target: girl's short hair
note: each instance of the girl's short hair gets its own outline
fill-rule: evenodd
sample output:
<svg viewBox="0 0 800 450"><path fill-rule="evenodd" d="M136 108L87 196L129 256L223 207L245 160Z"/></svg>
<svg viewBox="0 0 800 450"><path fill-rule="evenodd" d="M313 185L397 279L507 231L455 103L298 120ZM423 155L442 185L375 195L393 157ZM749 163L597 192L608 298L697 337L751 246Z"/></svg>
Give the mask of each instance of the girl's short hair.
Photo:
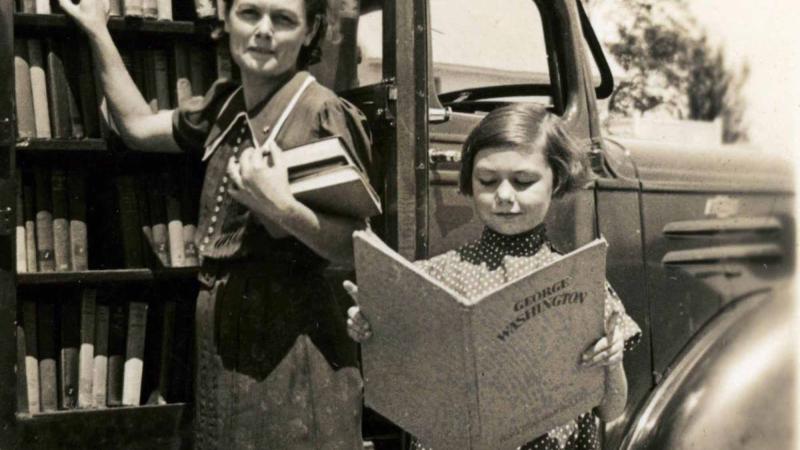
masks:
<svg viewBox="0 0 800 450"><path fill-rule="evenodd" d="M319 20L319 26L317 32L308 46L303 46L300 51L297 62L297 66L300 71L306 69L311 65L315 64L321 61L322 51L321 46L323 37L327 34L333 42L335 40L336 28L333 21L337 17L330 8L329 0L304 0L306 15L306 21L309 26L313 25L315 20ZM235 0L224 0L225 16L229 14ZM218 38L222 36L222 30L220 29L214 32L214 37Z"/></svg>
<svg viewBox="0 0 800 450"><path fill-rule="evenodd" d="M515 103L492 110L472 131L463 146L459 184L460 192L465 195L472 196L472 178L475 155L483 149L503 147L532 147L543 139L543 151L553 173L553 197L559 197L580 187L589 177L585 155L578 149L576 144L563 127L561 119L541 105L530 103Z"/></svg>

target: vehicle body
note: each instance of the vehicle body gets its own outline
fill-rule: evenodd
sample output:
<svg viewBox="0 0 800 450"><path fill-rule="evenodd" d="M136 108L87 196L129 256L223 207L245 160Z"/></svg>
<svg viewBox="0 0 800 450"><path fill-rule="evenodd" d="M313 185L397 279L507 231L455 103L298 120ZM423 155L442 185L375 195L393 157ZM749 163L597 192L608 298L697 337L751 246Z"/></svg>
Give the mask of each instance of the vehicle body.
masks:
<svg viewBox="0 0 800 450"><path fill-rule="evenodd" d="M625 432L636 433L637 414L646 397L663 384L671 369L681 364L681 350L700 338L699 330L715 329L721 310L766 292L793 273L794 224L792 178L785 162L750 150L727 148L691 148L667 143L606 139L601 131L597 101L613 92L613 78L579 0L537 0L527 3L538 8L547 60L545 75L531 76L526 83L468 87L447 93L436 90L448 80L436 79L449 65L436 62L436 35L441 35L447 9L435 0L417 0L406 2L361 2L362 14L382 8L383 52L381 81L341 92L367 112L373 127L377 159L386 177L382 180L386 214L376 228L409 259L436 255L477 237L481 227L466 198L456 192L460 145L485 112L506 102L546 98L590 156L596 179L582 191L554 203L548 222L549 233L558 246L568 250L601 234L609 241L607 277L622 298L627 310L644 331L641 344L624 358L629 384L629 400L624 417L608 426L605 441L609 448L617 448ZM710 369L693 366L696 386L712 381Z"/></svg>
<svg viewBox="0 0 800 450"><path fill-rule="evenodd" d="M673 408L652 406L653 398L664 398L660 392L681 385L688 389L700 389L719 378L726 365L707 366L686 361L698 352L684 349L708 340L749 338L747 321L731 321L731 310L737 318L752 313L753 297L762 296L793 274L794 226L792 176L786 163L751 151L722 148L687 148L666 143L609 140L602 135L597 102L613 92L613 78L579 0L514 0L530 7L539 22L543 74L517 73L499 84L471 86L440 93L447 81L436 78L449 64L434 61L432 39L437 29L431 18L449 21L448 11L467 8L467 2L452 0L342 0L341 39L323 49L323 63L311 69L320 80L360 107L367 116L373 135L377 185L384 202L384 214L371 224L391 246L410 259L424 258L444 252L478 236L481 227L467 199L457 192L460 146L485 112L509 101L546 101L589 155L596 178L583 189L553 203L547 222L549 233L556 246L566 251L601 235L609 242L607 277L644 333L639 346L624 357L630 393L624 417L606 427L606 448L617 448L627 432L627 443L648 442L639 418L640 410L651 421L674 421ZM370 17L376 22L381 52L377 79L367 80L361 70L373 60L359 56L359 35ZM368 415L364 431L382 448L400 448L397 430ZM5 171L14 166L13 152L0 151L0 155L11 155L1 166L0 191L2 205L14 205L13 180ZM0 80L13 80L12 49L0 47ZM1 355L0 380L13 380L14 355ZM14 109L8 101L12 83L0 82L0 114ZM10 267L0 267L0 284L13 285L13 258L1 258ZM692 416L702 423L713 423L715 409L698 408ZM13 225L0 223L4 248L12 248ZM13 123L0 116L0 138L13 136ZM772 384L766 398L783 393L784 385ZM0 309L0 318L11 324L15 311ZM502 35L522 27L491 25ZM717 356L729 362L741 355L738 351ZM0 139L0 150L13 147L14 142ZM10 23L10 12L1 8L3 24ZM481 79L500 77L499 72L485 71ZM11 42L11 30L0 26L6 42ZM715 352L719 344L708 343L705 356ZM495 2L476 0L502 12ZM468 36L456 33L447 36L457 41ZM684 421L675 421L675 427L692 425ZM13 417L2 417L2 423L13 423ZM16 400L8 394L0 403ZM469 36L480 38L485 34L477 31Z"/></svg>

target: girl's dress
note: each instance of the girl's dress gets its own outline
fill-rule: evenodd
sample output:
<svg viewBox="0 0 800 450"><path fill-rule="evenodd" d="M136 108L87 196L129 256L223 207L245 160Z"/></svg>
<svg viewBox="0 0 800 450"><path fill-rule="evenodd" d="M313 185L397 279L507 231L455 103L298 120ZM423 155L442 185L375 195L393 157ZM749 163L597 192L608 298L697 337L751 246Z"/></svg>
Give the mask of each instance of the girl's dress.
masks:
<svg viewBox="0 0 800 450"><path fill-rule="evenodd" d="M542 223L529 232L516 235L503 235L486 227L478 240L433 258L415 263L429 274L468 298L474 299L514 279L518 278L560 258L547 239L545 227ZM600 449L599 428L599 419L594 412L587 412L572 421L556 428L520 448L526 450ZM615 312L621 313L623 318L622 324L626 352L634 347L641 336L641 331L637 325L625 312L624 307L614 290L606 282L605 316L606 320ZM420 450L425 448L419 443L414 441L414 448Z"/></svg>
<svg viewBox="0 0 800 450"><path fill-rule="evenodd" d="M226 175L227 161L246 148L260 144L310 74L300 71L274 94L259 105L247 111L240 86L229 81L217 81L202 100L197 99L173 113L173 135L181 147L206 162L196 243L202 259L199 294L196 308L195 449L361 449L361 380L357 366L356 347L346 334L346 305L340 305L322 274L326 262L294 237L274 239L247 209L229 196L230 181ZM361 112L319 84L312 82L303 93L277 135L276 142L283 150L334 135L341 136L356 161L369 162L369 138Z"/></svg>

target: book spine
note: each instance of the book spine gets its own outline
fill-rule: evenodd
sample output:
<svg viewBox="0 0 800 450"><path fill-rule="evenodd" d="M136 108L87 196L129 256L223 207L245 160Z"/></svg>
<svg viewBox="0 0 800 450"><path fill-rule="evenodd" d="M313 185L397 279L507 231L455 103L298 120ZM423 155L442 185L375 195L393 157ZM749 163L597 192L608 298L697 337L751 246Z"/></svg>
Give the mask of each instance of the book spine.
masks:
<svg viewBox="0 0 800 450"><path fill-rule="evenodd" d="M217 78L230 80L233 79L232 70L232 63L228 45L225 43L218 43L215 47L216 64L217 72Z"/></svg>
<svg viewBox="0 0 800 450"><path fill-rule="evenodd" d="M16 384L16 407L18 411L25 412L29 412L28 387L27 373L25 369L26 350L25 345L26 335L25 330L19 318L15 323L16 362L15 364Z"/></svg>
<svg viewBox="0 0 800 450"><path fill-rule="evenodd" d="M142 0L142 16L146 19L158 19L158 4L156 0Z"/></svg>
<svg viewBox="0 0 800 450"><path fill-rule="evenodd" d="M36 39L30 39L28 42L28 52L30 67L31 90L32 94L36 133L36 137L41 138L50 138L52 134L50 123L49 103L47 93L47 76L45 68L44 54L41 41Z"/></svg>
<svg viewBox="0 0 800 450"><path fill-rule="evenodd" d="M53 220L52 207L50 195L50 177L49 170L38 165L34 170L36 205L36 241L38 266L40 272L51 272L55 271L53 232Z"/></svg>
<svg viewBox="0 0 800 450"><path fill-rule="evenodd" d="M142 91L153 113L158 112L158 99L156 81L155 59L154 50L148 49L136 50L134 54L141 67L142 73L143 89Z"/></svg>
<svg viewBox="0 0 800 450"><path fill-rule="evenodd" d="M173 72L175 80L175 97L173 103L179 107L192 97L192 85L190 80L189 55L186 44L180 42L176 42L173 48L172 57L173 55Z"/></svg>
<svg viewBox="0 0 800 450"><path fill-rule="evenodd" d="M124 15L128 17L143 17L143 0L122 0L123 6Z"/></svg>
<svg viewBox="0 0 800 450"><path fill-rule="evenodd" d="M140 405L144 355L145 337L147 318L147 303L133 301L129 303L129 313L124 368L124 378L123 385L122 404L128 406L136 406Z"/></svg>
<svg viewBox="0 0 800 450"><path fill-rule="evenodd" d="M55 266L56 271L68 271L71 269L70 262L69 221L67 213L67 176L65 171L60 168L53 168L51 172L52 203L53 207L53 239Z"/></svg>
<svg viewBox="0 0 800 450"><path fill-rule="evenodd" d="M155 89L157 104L157 110L167 110L171 108L169 85L169 79L167 55L165 49L155 49L151 51Z"/></svg>
<svg viewBox="0 0 800 450"><path fill-rule="evenodd" d="M69 172L67 180L68 186L69 234L71 265L72 270L77 271L83 271L88 270L88 241L87 218L86 193L86 174L81 171L73 171Z"/></svg>
<svg viewBox="0 0 800 450"><path fill-rule="evenodd" d="M172 365L176 314L176 303L173 301L166 301L164 305L161 328L161 339L159 353L159 366L157 390L159 394L156 400L156 404L165 404L170 396L169 387L170 379L172 372Z"/></svg>
<svg viewBox="0 0 800 450"><path fill-rule="evenodd" d="M166 220L166 210L164 198L157 179L153 179L147 190L148 200L148 204L150 211L150 220L153 238L153 244L156 256L161 264L165 267L170 267L169 243L168 230Z"/></svg>
<svg viewBox="0 0 800 450"><path fill-rule="evenodd" d="M82 41L78 49L79 71L77 80L79 93L81 115L83 119L83 124L84 132L87 137L101 137L98 99L96 91L94 73L90 48L86 42Z"/></svg>
<svg viewBox="0 0 800 450"><path fill-rule="evenodd" d="M88 408L93 406L93 386L94 352L96 325L96 290L93 288L85 288L82 293L81 302L80 335L79 366L78 408Z"/></svg>
<svg viewBox="0 0 800 450"><path fill-rule="evenodd" d="M118 302L110 306L108 350L107 386L106 393L108 406L118 406L122 405L123 382L123 375L125 356L126 334L126 316L125 305Z"/></svg>
<svg viewBox="0 0 800 450"><path fill-rule="evenodd" d="M123 15L122 10L123 12L122 0L109 0L109 15L112 16L121 16Z"/></svg>
<svg viewBox="0 0 800 450"><path fill-rule="evenodd" d="M55 304L48 301L40 301L38 304L37 315L37 338L39 354L39 370L41 411L54 411L58 409L58 392L56 350L56 337L55 332L56 328L55 309Z"/></svg>
<svg viewBox="0 0 800 450"><path fill-rule="evenodd" d="M35 14L51 14L52 12L51 6L49 0L35 0Z"/></svg>
<svg viewBox="0 0 800 450"><path fill-rule="evenodd" d="M143 237L142 241L144 262L149 266L155 266L155 245L153 239L152 229L150 221L150 211L148 201L147 188L147 179L139 177L136 181L136 193L138 209L138 216Z"/></svg>
<svg viewBox="0 0 800 450"><path fill-rule="evenodd" d="M22 0L20 3L20 11L24 13L33 14L31 13L36 13L36 1L34 0Z"/></svg>
<svg viewBox="0 0 800 450"><path fill-rule="evenodd" d="M115 178L115 182L117 190L117 196L119 212L119 224L122 238L123 258L125 267L143 267L142 243L140 235L141 229L138 214L138 206L135 188L135 181L133 177L129 175L120 175Z"/></svg>
<svg viewBox="0 0 800 450"><path fill-rule="evenodd" d="M65 409L73 409L77 407L79 384L80 314L80 303L78 299L65 297L61 299L59 306L60 324L60 350L59 354L60 394L60 408Z"/></svg>
<svg viewBox="0 0 800 450"><path fill-rule="evenodd" d="M216 12L215 3L213 0L194 0L195 10L198 19L202 19L207 18L211 18L216 16Z"/></svg>
<svg viewBox="0 0 800 450"><path fill-rule="evenodd" d="M92 398L94 407L102 408L106 407L107 401L107 387L109 360L108 356L109 330L109 305L97 303L96 308L95 335L93 361L92 384Z"/></svg>
<svg viewBox="0 0 800 450"><path fill-rule="evenodd" d="M206 88L206 72L208 65L205 52L201 51L197 48L193 46L192 48L189 48L189 64L190 70L189 74L192 88L192 94L195 96L203 96Z"/></svg>
<svg viewBox="0 0 800 450"><path fill-rule="evenodd" d="M161 177L162 185L162 192L164 192L165 207L169 247L170 267L183 267L186 265L184 252L185 248L183 233L183 224L181 218L181 207L177 195L177 188L168 173L162 173Z"/></svg>
<svg viewBox="0 0 800 450"><path fill-rule="evenodd" d="M70 124L70 136L77 139L86 137L83 123L83 118L79 102L80 94L80 69L78 65L80 62L80 57L79 46L74 46L62 45L60 49L65 75L65 80L64 91L67 98L68 111Z"/></svg>
<svg viewBox="0 0 800 450"><path fill-rule="evenodd" d="M28 412L31 413L41 412L39 378L39 360L37 336L37 323L36 302L32 300L22 300L22 324L25 334L24 339L25 349L24 368L26 381Z"/></svg>
<svg viewBox="0 0 800 450"><path fill-rule="evenodd" d="M25 232L24 241L26 249L25 251L27 260L26 266L28 272L37 272L38 268L37 258L36 235L36 215L34 189L31 183L30 177L28 173L22 173L23 207L24 224Z"/></svg>
<svg viewBox="0 0 800 450"><path fill-rule="evenodd" d="M26 39L15 39L14 44L14 66L15 88L15 108L17 123L17 137L25 139L36 137L35 117L33 103L33 94L31 88L30 69L28 53L28 44Z"/></svg>
<svg viewBox="0 0 800 450"><path fill-rule="evenodd" d="M67 82L58 41L54 39L48 39L47 62L47 90L51 115L51 130L54 138L67 138L71 137L71 128L69 99L67 93L68 89L65 89Z"/></svg>
<svg viewBox="0 0 800 450"><path fill-rule="evenodd" d="M28 272L27 267L27 252L25 230L24 203L23 197L22 174L19 170L15 173L16 189L15 230L16 265L16 273L24 273Z"/></svg>
<svg viewBox="0 0 800 450"><path fill-rule="evenodd" d="M157 0L157 16L158 20L171 21L173 20L172 0Z"/></svg>

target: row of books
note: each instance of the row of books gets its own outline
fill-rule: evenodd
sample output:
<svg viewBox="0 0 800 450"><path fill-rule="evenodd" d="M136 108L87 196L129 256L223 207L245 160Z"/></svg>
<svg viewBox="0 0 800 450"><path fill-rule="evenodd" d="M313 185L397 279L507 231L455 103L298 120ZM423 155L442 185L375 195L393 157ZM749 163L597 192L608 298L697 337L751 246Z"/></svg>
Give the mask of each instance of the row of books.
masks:
<svg viewBox="0 0 800 450"><path fill-rule="evenodd" d="M81 408L98 408L166 403L179 394L172 379L178 377L186 378L188 361L183 357L188 349L188 337L184 332L176 333L176 300L150 302L145 298L129 301L113 299L119 292L86 288L61 294L57 299L24 297L20 301L20 315L17 328L19 397L26 400L27 412L34 413Z"/></svg>
<svg viewBox="0 0 800 450"><path fill-rule="evenodd" d="M54 38L46 39L15 39L15 92L17 124L17 134L20 139L39 138L90 138L107 137L107 119L101 104L102 96L100 86L96 83L90 51L87 42L81 39L79 45ZM176 42L162 47L143 49L121 48L122 57L133 79L154 111L175 108L191 97L203 95L215 78L230 78L234 76L229 53L225 44L218 44L215 58L189 44Z"/></svg>
<svg viewBox="0 0 800 450"><path fill-rule="evenodd" d="M196 197L188 184L179 189L172 176L167 173L138 177L131 174L118 174L106 180L93 179L93 185L99 190L89 202L86 191L87 171L37 165L29 171L18 172L17 206L16 239L17 273L89 270L89 242L99 245L99 254L92 266L97 268L176 267L191 267L199 264L194 238L196 227ZM98 235L90 239L88 228Z"/></svg>
<svg viewBox="0 0 800 450"><path fill-rule="evenodd" d="M173 21L173 9L178 9L177 17L186 19L197 18L203 19L214 18L223 19L221 12L225 10L223 0L194 0L192 9L188 0L108 0L109 14L113 16L122 16L150 20ZM15 0L14 5L17 12L36 14L49 14L62 12L57 0ZM191 14L182 13L183 11L190 12Z"/></svg>

